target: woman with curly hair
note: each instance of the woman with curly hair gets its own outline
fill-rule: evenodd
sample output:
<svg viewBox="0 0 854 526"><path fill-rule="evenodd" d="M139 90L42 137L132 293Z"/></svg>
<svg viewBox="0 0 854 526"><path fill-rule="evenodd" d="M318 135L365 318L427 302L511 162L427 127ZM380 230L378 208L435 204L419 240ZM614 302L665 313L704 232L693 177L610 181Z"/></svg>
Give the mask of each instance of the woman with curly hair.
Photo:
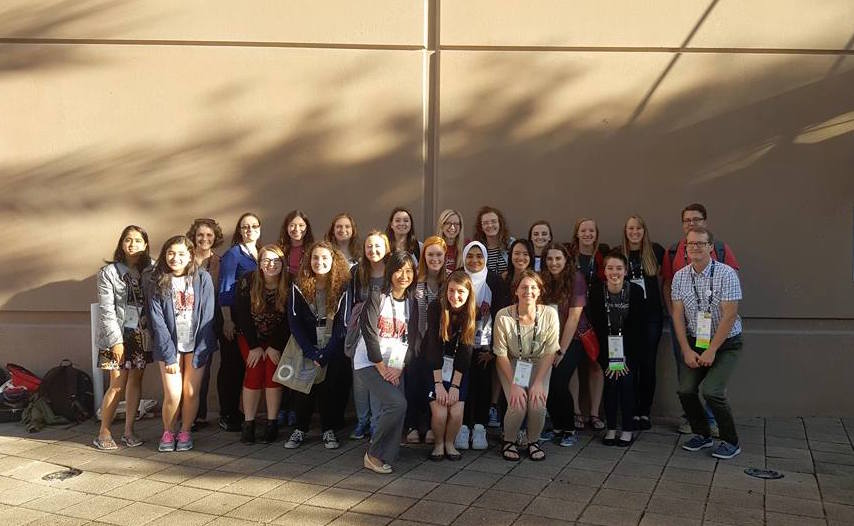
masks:
<svg viewBox="0 0 854 526"><path fill-rule="evenodd" d="M295 275L298 271L306 247L311 245L314 241L313 235L310 222L306 213L300 210L293 210L286 215L281 226L278 243L282 248L286 256L287 270L291 275Z"/></svg>
<svg viewBox="0 0 854 526"><path fill-rule="evenodd" d="M265 397L267 419L262 440L265 444L274 442L278 435L277 417L282 397L282 386L274 381L273 377L290 334L286 310L287 297L289 290L289 275L284 269L285 256L278 244L268 244L259 250L260 269L242 277L238 283L234 308L235 320L238 328L237 343L245 363L245 370L242 393L244 418L240 442L255 443L255 418L263 388Z"/></svg>
<svg viewBox="0 0 854 526"><path fill-rule="evenodd" d="M220 265L221 257L213 250L222 245L224 238L220 225L212 218L199 218L194 220L185 235L195 244L194 261L197 267L205 269L210 273L215 290L218 290ZM207 425L207 399L209 390L211 361L207 362L205 368L199 395L199 408L196 419L195 426L202 427ZM216 320L216 332L220 337L222 323L221 314L217 307Z"/></svg>
<svg viewBox="0 0 854 526"><path fill-rule="evenodd" d="M299 447L305 439L316 402L319 406L324 448L333 449L340 447L333 427L344 417L336 414L335 391L339 386L346 328L345 322L349 308L348 287L350 276L348 265L342 254L328 241L320 241L312 245L301 262L299 271L293 282L289 301L288 318L290 329L305 358L312 360L319 367L328 366L325 379L312 387L310 393L293 392L297 417L296 428L285 444L285 448L292 449Z"/></svg>
<svg viewBox="0 0 854 526"><path fill-rule="evenodd" d="M344 256L351 268L358 262L360 247L356 223L352 216L347 213L339 213L333 219L329 229L325 236L325 240L333 244Z"/></svg>

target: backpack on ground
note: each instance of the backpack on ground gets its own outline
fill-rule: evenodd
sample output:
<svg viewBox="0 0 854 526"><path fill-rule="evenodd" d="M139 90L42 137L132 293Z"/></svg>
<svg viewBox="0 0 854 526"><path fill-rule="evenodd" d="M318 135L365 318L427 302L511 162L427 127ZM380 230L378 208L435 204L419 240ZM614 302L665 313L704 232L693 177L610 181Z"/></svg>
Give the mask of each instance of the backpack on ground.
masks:
<svg viewBox="0 0 854 526"><path fill-rule="evenodd" d="M80 423L91 417L94 413L94 390L92 381L88 374L72 366L71 360L63 359L60 365L49 370L42 380L38 393L48 403L55 414L65 418L72 422Z"/></svg>

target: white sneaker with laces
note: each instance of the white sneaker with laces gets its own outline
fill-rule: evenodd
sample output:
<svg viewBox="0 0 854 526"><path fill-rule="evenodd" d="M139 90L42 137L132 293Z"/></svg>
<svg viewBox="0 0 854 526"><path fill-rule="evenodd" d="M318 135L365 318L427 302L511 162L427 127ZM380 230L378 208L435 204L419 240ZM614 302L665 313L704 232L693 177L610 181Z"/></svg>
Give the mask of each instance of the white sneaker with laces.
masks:
<svg viewBox="0 0 854 526"><path fill-rule="evenodd" d="M468 426L462 425L455 439L454 443L454 447L458 450L465 450L469 449L470 433Z"/></svg>
<svg viewBox="0 0 854 526"><path fill-rule="evenodd" d="M305 435L303 432L296 428L288 440L284 445L284 448L289 449L295 449L299 447L302 443L304 441Z"/></svg>
<svg viewBox="0 0 854 526"><path fill-rule="evenodd" d="M486 430L484 426L480 424L476 424L473 428L472 439L472 450L484 450L488 448L488 443L486 434Z"/></svg>

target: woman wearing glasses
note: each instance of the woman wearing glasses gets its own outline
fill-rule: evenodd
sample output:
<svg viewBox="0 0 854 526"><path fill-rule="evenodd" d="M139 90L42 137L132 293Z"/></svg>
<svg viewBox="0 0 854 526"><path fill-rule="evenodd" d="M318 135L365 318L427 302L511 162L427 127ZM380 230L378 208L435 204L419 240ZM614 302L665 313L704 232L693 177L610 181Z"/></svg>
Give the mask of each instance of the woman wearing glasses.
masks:
<svg viewBox="0 0 854 526"><path fill-rule="evenodd" d="M273 443L278 435L277 417L281 400L282 386L272 380L290 333L287 321L286 306L289 281L287 272L283 270L285 257L281 248L274 243L263 247L259 252L260 269L243 276L238 282L233 313L239 332L236 338L242 356L246 364L242 393L244 419L241 435L241 443L255 443L255 418L263 388L265 396L267 415L262 442Z"/></svg>
<svg viewBox="0 0 854 526"><path fill-rule="evenodd" d="M234 304L235 291L237 282L242 276L257 269L258 251L260 247L261 222L257 214L248 212L241 215L234 230L231 248L221 257L219 280L219 303L223 321L222 338L220 342L221 360L217 380L217 384L220 408L220 427L228 431L241 431L243 419L239 409L239 401L242 387L244 371L244 363L235 339L235 323L233 319L231 309Z"/></svg>
<svg viewBox="0 0 854 526"><path fill-rule="evenodd" d="M451 209L445 209L439 216L436 235L441 237L445 242L446 247L445 260L445 266L448 272L452 272L459 267L459 256L460 250L464 243L462 236L464 230L462 214L455 210Z"/></svg>

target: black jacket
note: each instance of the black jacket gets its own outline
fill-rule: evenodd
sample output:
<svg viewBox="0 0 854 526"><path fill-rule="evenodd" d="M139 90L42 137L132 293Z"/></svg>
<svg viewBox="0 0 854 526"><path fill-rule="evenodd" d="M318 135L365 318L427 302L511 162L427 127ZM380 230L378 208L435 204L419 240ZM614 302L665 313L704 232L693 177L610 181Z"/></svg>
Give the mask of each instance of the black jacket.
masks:
<svg viewBox="0 0 854 526"><path fill-rule="evenodd" d="M363 307L360 318L360 325L361 333L365 343L368 359L374 363L382 362L382 356L379 344L378 322L383 300L388 294L378 292L372 294ZM407 295L409 317L407 324L407 351L405 361L407 365L415 355L420 343L420 334L418 328L418 322L419 316L417 302L413 294Z"/></svg>
<svg viewBox="0 0 854 526"><path fill-rule="evenodd" d="M291 287L291 292L288 304L288 323L292 335L296 340L306 358L317 361L321 365L326 365L331 357L343 354L346 326L345 322L350 308L349 295L345 288L337 302L338 306L333 321L333 327L330 339L326 347L318 349L317 344L317 335L316 330L318 319L312 311L302 293L295 283Z"/></svg>
<svg viewBox="0 0 854 526"><path fill-rule="evenodd" d="M259 271L254 271L239 278L234 293L234 303L232 307L232 314L236 326L247 342L250 349L260 346L261 338L257 332L251 311L251 286L254 273ZM290 336L287 311L281 313L273 330L266 340L267 345L279 351L283 351Z"/></svg>
<svg viewBox="0 0 854 526"><path fill-rule="evenodd" d="M646 324L646 314L642 288L627 281L630 288L629 299L629 312L622 329L624 352L629 368L632 369L645 344L644 332ZM607 370L608 364L608 326L605 302L604 284L594 284L589 290L589 297L587 305L587 313L599 341L600 349L598 361L603 370Z"/></svg>
<svg viewBox="0 0 854 526"><path fill-rule="evenodd" d="M439 300L430 303L427 312L427 329L424 338L424 354L432 370L441 370L443 365L443 359L446 354L454 357L454 369L464 375L469 369L472 359L473 346L460 343L458 346L456 337L448 342L442 342L440 335L440 322L441 306ZM451 332L452 336L459 328L455 327Z"/></svg>

